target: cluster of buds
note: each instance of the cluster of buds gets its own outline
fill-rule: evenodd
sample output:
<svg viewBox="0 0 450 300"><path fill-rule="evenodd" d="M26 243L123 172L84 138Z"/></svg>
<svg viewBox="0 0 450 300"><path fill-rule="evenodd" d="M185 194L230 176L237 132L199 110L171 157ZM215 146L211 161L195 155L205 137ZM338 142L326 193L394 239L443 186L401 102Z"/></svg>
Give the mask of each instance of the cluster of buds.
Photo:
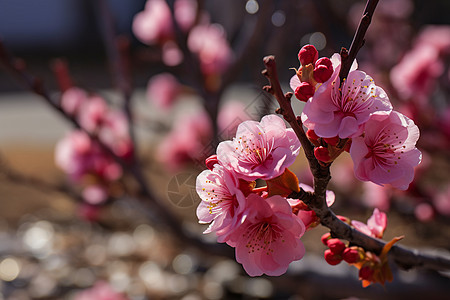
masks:
<svg viewBox="0 0 450 300"><path fill-rule="evenodd" d="M324 257L328 264L332 265L336 265L343 261L347 262L349 264L355 264L364 260L366 256L364 249L360 247L347 245L338 238L332 238L331 233L327 233L322 236L321 240L323 244L329 248L324 253Z"/></svg>
<svg viewBox="0 0 450 300"><path fill-rule="evenodd" d="M311 143L315 146L314 150L314 154L317 159L322 163L330 163L336 159L343 151L349 152L351 144L351 139L342 139L337 136L330 138L322 138L317 135L312 129L309 129L306 134Z"/></svg>
<svg viewBox="0 0 450 300"><path fill-rule="evenodd" d="M295 89L295 96L300 100L305 102L314 95L316 89L321 83L325 82L330 78L334 71L332 63L330 59L326 57L318 58L318 50L312 45L304 45L298 53L298 58L300 62L301 66L296 72L300 84Z"/></svg>
<svg viewBox="0 0 450 300"><path fill-rule="evenodd" d="M355 245L346 244L338 238L334 238L330 233L326 233L321 238L322 243L329 248L324 253L324 257L327 263L331 265L336 265L344 261L349 264L354 266L359 269L359 278L362 282L363 287L366 287L373 283L379 283L383 284L387 281L392 281L392 274L388 264L387 254L395 243L404 237L396 237L389 242L385 244L379 255L373 253ZM385 214L376 209L373 214L366 224L358 221L352 220L342 216L338 216L342 221L350 225L356 229L370 236L375 237L382 238L387 222Z"/></svg>

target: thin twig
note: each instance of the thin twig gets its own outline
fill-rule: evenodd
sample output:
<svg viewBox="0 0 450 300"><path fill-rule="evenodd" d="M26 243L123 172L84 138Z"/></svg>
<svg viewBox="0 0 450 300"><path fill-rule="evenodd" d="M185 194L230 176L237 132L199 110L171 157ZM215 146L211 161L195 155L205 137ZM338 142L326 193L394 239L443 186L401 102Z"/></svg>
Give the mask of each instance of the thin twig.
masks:
<svg viewBox="0 0 450 300"><path fill-rule="evenodd" d="M370 25L374 12L379 0L368 0L362 17L358 26L357 30L355 34L349 51L347 51L344 47L341 51L341 67L339 75L341 84L348 75L349 72L358 52L364 44L364 37L367 30Z"/></svg>

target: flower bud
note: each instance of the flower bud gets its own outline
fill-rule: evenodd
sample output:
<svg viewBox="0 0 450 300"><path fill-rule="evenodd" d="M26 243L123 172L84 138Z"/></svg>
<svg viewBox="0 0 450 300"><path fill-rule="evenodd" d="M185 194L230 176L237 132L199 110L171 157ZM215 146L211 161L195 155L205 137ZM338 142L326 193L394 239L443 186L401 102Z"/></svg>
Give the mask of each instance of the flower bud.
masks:
<svg viewBox="0 0 450 300"><path fill-rule="evenodd" d="M319 146L319 141L318 143L319 136L316 135L318 134L315 134L314 130L310 129L306 132L306 134L308 138L314 145Z"/></svg>
<svg viewBox="0 0 450 300"><path fill-rule="evenodd" d="M336 238L334 238L328 240L327 245L330 249L333 254L340 255L346 247L344 243L340 240Z"/></svg>
<svg viewBox="0 0 450 300"><path fill-rule="evenodd" d="M324 253L324 257L327 263L331 265L335 265L339 264L342 260L342 256L341 258L340 255L338 255L334 254L330 249L326 249Z"/></svg>
<svg viewBox="0 0 450 300"><path fill-rule="evenodd" d="M319 66L321 65L326 67L327 68L332 70L333 72L333 67L332 63L330 59L326 57L321 57L323 58L318 59L315 64L315 66Z"/></svg>
<svg viewBox="0 0 450 300"><path fill-rule="evenodd" d="M314 95L315 91L315 87L309 83L307 82L302 82L295 90L295 95L300 101L304 101L304 102L308 101L308 99Z"/></svg>
<svg viewBox="0 0 450 300"><path fill-rule="evenodd" d="M363 266L359 271L359 278L365 280L372 281L373 279L374 270L369 266Z"/></svg>
<svg viewBox="0 0 450 300"><path fill-rule="evenodd" d="M328 240L332 239L331 238L331 234L330 233L326 233L322 235L321 240L322 242L325 246L329 246L327 244Z"/></svg>
<svg viewBox="0 0 450 300"><path fill-rule="evenodd" d="M309 64L314 64L318 58L318 52L316 48L312 45L306 45L302 47L298 54L298 58L302 66L305 66Z"/></svg>
<svg viewBox="0 0 450 300"><path fill-rule="evenodd" d="M217 155L211 155L210 157L206 158L205 162L206 166L209 170L213 170L215 164L218 164L218 160Z"/></svg>
<svg viewBox="0 0 450 300"><path fill-rule="evenodd" d="M343 250L342 256L344 260L345 261L350 264L356 263L360 261L361 259L360 251L359 251L357 247L349 247Z"/></svg>
<svg viewBox="0 0 450 300"><path fill-rule="evenodd" d="M349 225L351 225L351 220L348 218L344 216L338 215L337 214L337 218L341 220L343 222Z"/></svg>
<svg viewBox="0 0 450 300"><path fill-rule="evenodd" d="M337 135L336 137L328 138L323 138L327 144L332 145L330 146L335 146L337 145L339 141L339 137Z"/></svg>
<svg viewBox="0 0 450 300"><path fill-rule="evenodd" d="M315 156L318 160L326 163L331 161L331 158L327 148L323 147L324 146L319 146L314 149L314 154Z"/></svg>
<svg viewBox="0 0 450 300"><path fill-rule="evenodd" d="M333 74L333 70L326 67L322 65L315 67L314 72L314 78L317 82L322 83L323 83L330 79L331 75Z"/></svg>

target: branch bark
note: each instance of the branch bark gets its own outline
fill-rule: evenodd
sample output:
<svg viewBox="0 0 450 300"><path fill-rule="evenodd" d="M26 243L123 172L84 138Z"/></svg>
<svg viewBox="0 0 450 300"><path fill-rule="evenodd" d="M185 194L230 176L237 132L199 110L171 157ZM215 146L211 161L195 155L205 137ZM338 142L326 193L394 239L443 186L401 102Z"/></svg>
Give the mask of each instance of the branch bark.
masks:
<svg viewBox="0 0 450 300"><path fill-rule="evenodd" d="M314 177L314 193L310 194L302 192L298 193L292 193L289 197L299 199L305 202L316 214L320 219L322 225L330 229L334 236L344 239L369 251L379 254L386 243L386 242L366 235L356 230L347 224L341 221L327 205L325 200L326 188L331 177L329 171L329 167L320 165L314 155L314 148L307 138L301 124L293 111L290 101L291 93L284 94L281 88L277 74L275 58L272 56L268 56L263 59L266 68L263 72L270 82L270 86L265 86L264 89L275 97L280 106L279 111L291 126L299 139L304 151ZM389 254L399 266L405 269L416 267L421 267L439 270L450 270L450 259L448 258L423 254L397 245L390 250Z"/></svg>

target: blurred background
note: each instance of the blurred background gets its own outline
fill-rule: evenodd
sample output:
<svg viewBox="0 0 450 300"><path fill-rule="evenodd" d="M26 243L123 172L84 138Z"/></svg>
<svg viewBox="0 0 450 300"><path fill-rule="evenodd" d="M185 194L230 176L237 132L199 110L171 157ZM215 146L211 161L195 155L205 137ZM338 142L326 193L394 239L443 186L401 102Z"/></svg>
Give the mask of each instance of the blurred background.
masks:
<svg viewBox="0 0 450 300"><path fill-rule="evenodd" d="M304 259L292 264L287 274L280 277L248 278L226 245L202 249L184 237L193 236L206 245L215 245L215 237L201 234L206 226L197 224L195 210L200 200L195 192L195 178L205 168L204 159L214 153L218 141L233 138L238 123L250 119L257 120L276 109L276 102L260 88L268 83L261 74L263 57L272 54L276 56L280 79L285 91L290 91L289 82L299 64L297 54L302 45L313 44L319 51L319 57L332 55L350 44L365 5L364 1L343 0L339 1L185 0L168 1L70 0L0 0L0 39L10 55L20 58L20 66L41 80L51 100L86 127L95 119L100 138L120 158L138 163L143 170L154 199L139 201L136 183L106 154L88 142L59 112L20 83L3 67L0 74L0 299L343 299L421 299L443 299L450 290L448 274L425 270L402 271L393 267L394 281L383 286L361 287L356 269L344 264L330 266L323 259L324 246L319 242L325 228L315 228L302 237L308 252ZM412 118L422 131L418 146L423 153L423 160L409 189L405 192L356 181L350 156L344 154L333 164L330 188L338 195L334 208L337 213L365 222L376 206L387 213L389 219L385 239L405 234L402 244L427 252L448 255L450 248L450 153L450 2L446 0L415 1L409 0L381 0L366 36L366 43L357 56L360 69L370 74L378 85L385 89L395 109ZM155 201L174 216L182 232L178 235L164 228L172 225L151 205ZM304 183L311 184L312 179L301 154L292 169ZM91 119L80 117L83 106L73 108L82 101L97 104L83 112ZM129 135L129 120L122 107L131 109L134 137ZM295 111L300 115L302 104L293 99ZM73 163L83 160L83 168L74 170ZM100 113L109 116L98 122Z"/></svg>

